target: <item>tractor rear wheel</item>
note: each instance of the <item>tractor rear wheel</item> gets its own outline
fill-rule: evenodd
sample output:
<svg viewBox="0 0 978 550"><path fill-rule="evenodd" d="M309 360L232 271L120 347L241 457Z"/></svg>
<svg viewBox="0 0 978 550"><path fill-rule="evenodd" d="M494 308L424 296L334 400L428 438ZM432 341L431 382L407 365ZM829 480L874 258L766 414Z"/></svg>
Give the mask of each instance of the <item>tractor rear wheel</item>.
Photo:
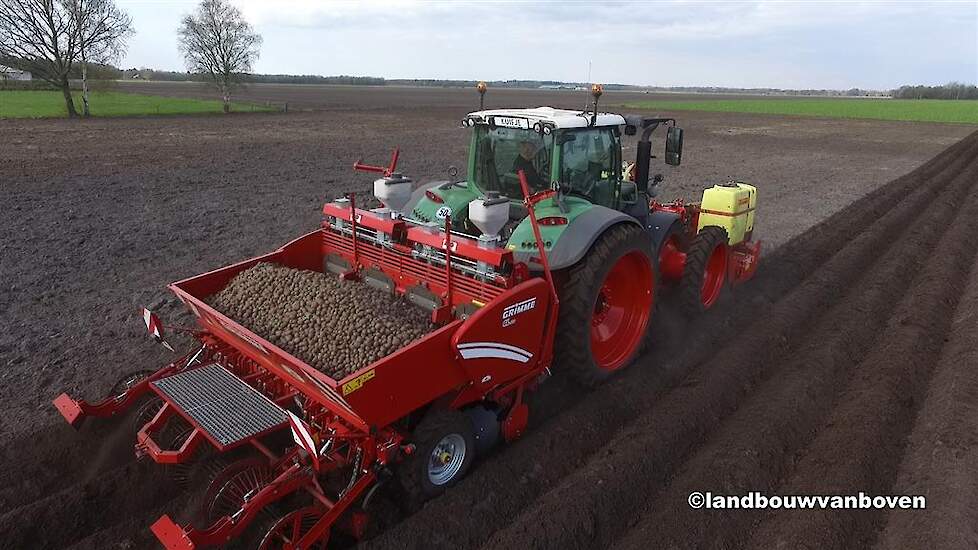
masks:
<svg viewBox="0 0 978 550"><path fill-rule="evenodd" d="M715 226L706 226L692 240L686 256L686 261L680 285L680 297L682 310L688 316L692 317L709 309L716 303L720 296L725 283L728 263L728 236L725 229Z"/></svg>
<svg viewBox="0 0 978 550"><path fill-rule="evenodd" d="M657 273L648 235L641 227L631 224L621 224L608 229L591 248L583 260L571 268L560 290L560 309L555 346L555 356L558 367L569 372L581 385L595 387L636 358L647 343L650 319L656 302Z"/></svg>
<svg viewBox="0 0 978 550"><path fill-rule="evenodd" d="M397 468L398 479L406 494L406 506L412 510L417 509L426 501L440 494L463 478L473 461L476 453L474 429L468 416L461 411L448 409L431 409L414 430L411 439L415 449Z"/></svg>

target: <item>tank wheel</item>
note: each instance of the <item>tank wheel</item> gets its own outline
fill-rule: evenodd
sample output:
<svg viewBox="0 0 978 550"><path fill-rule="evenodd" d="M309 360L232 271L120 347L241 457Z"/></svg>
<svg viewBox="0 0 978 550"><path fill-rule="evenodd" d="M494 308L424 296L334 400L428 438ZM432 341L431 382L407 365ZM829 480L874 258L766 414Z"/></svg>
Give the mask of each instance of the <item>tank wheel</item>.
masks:
<svg viewBox="0 0 978 550"><path fill-rule="evenodd" d="M650 319L654 309L657 276L648 236L639 226L623 223L608 229L591 248L583 260L573 266L560 290L560 306L555 351L558 366L566 370L581 384L590 387L596 386L637 357L647 343Z"/></svg>
<svg viewBox="0 0 978 550"><path fill-rule="evenodd" d="M245 500L245 496L263 486L274 478L274 472L268 462L262 457L254 456L231 463L214 476L207 488L201 504L200 516L209 524L238 511Z"/></svg>
<svg viewBox="0 0 978 550"><path fill-rule="evenodd" d="M137 432L142 429L145 425L153 419L163 406L163 402L161 398L154 396L146 398L137 408L131 419L133 430Z"/></svg>
<svg viewBox="0 0 978 550"><path fill-rule="evenodd" d="M425 501L441 494L448 488L455 485L467 472L476 454L475 439L472 423L466 414L458 410L444 409L433 409L428 412L415 429L411 438L415 447L413 452L397 467L398 478L406 494L405 504L411 509L419 508Z"/></svg>
<svg viewBox="0 0 978 550"><path fill-rule="evenodd" d="M187 459L183 462L165 466L166 473L170 481L180 488L185 489L193 487L198 487L214 479L230 463L224 455L213 454L210 447L206 445L202 445ZM182 429L175 432L168 442L168 449L173 450L179 449L195 429L184 424Z"/></svg>
<svg viewBox="0 0 978 550"><path fill-rule="evenodd" d="M292 550L296 548L295 544L319 521L323 514L323 510L316 506L307 506L293 511L286 514L273 523L259 543L258 550ZM316 550L325 549L329 536L328 530L322 538L310 546L304 546L303 549Z"/></svg>
<svg viewBox="0 0 978 550"><path fill-rule="evenodd" d="M194 472L199 463L199 457L195 455L183 462L166 466L166 473L170 480L179 488L184 489L188 487L191 481L194 476ZM181 429L175 430L173 434L166 443L169 450L175 450L181 447L194 430L192 426L185 426Z"/></svg>
<svg viewBox="0 0 978 550"><path fill-rule="evenodd" d="M144 369L128 373L119 379L112 387L109 394L117 398L121 397L126 392L141 381L157 371Z"/></svg>
<svg viewBox="0 0 978 550"><path fill-rule="evenodd" d="M681 307L686 316L693 316L703 312L714 306L721 294L726 278L729 251L727 245L728 237L725 229L715 226L707 226L702 229L691 242L687 255L685 267L680 285Z"/></svg>

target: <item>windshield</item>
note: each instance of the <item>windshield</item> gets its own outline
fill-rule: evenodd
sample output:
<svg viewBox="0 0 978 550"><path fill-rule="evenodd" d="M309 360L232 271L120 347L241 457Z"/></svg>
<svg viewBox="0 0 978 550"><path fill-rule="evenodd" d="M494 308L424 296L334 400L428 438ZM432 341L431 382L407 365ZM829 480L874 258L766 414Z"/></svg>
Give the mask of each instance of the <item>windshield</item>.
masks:
<svg viewBox="0 0 978 550"><path fill-rule="evenodd" d="M550 167L553 148L553 135L542 135L532 130L496 127L491 129L488 125L477 125L474 129L474 183L482 192L497 191L502 195L512 199L523 198L517 174L517 170L524 170L531 193L550 188Z"/></svg>

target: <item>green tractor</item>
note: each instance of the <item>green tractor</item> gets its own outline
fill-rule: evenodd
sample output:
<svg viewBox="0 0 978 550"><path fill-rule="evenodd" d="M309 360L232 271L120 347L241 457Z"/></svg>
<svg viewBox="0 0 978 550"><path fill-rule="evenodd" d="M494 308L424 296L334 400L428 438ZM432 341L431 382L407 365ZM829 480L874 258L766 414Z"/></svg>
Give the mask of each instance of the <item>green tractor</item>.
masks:
<svg viewBox="0 0 978 550"><path fill-rule="evenodd" d="M597 101L602 89L595 85L593 108L584 111L538 108L479 110L463 117L462 126L471 132L466 180L433 182L414 190L402 211L405 218L418 224L443 225L447 217L453 232L479 239L480 246L508 248L519 263L538 273L543 269L520 181L521 172L531 194L549 193L548 198L534 203L534 212L560 302L555 344L555 364L589 387L598 384L636 358L648 340L649 324L661 288L676 291L685 314L696 314L713 307L725 286L742 282L754 274L761 246L751 240L756 204L756 188L736 181L706 189L701 203L660 203L653 198L663 176L650 177L651 135L661 125L667 126L664 162L677 167L682 160L683 132L674 119L631 116L598 112ZM639 135L635 162L628 163L621 154L624 137Z"/></svg>

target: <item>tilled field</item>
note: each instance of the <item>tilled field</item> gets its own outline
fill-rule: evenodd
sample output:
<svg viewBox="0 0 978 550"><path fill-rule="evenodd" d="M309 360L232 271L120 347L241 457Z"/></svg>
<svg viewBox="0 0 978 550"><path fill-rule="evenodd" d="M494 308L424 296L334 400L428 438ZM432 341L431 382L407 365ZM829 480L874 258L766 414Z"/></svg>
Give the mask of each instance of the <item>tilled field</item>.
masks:
<svg viewBox="0 0 978 550"><path fill-rule="evenodd" d="M685 166L667 175L668 192L691 196L706 183L735 177L761 184L761 236L768 246L756 278L708 315L687 325L666 304L655 320L657 344L640 362L597 391L582 393L557 375L533 396L532 428L524 439L481 460L461 485L367 543L370 547L802 547L975 547L978 379L974 372L978 278L973 239L978 223L978 135L970 136L901 179L879 186L967 133L962 127L849 122L691 113L683 116L688 134ZM94 398L126 369L155 367L169 357L145 338L137 308L148 304L173 322L182 308L162 289L167 282L262 253L315 226L324 197L368 185L369 177L351 179L348 166L360 155L381 161L399 141L407 174L435 176L464 157L464 142L440 129L453 126L460 109L414 105L403 113L378 98L384 109L233 117L86 121L69 127L61 121L0 121L6 141L0 149L1 188L9 216L0 221L0 435L0 548L155 548L147 526L161 514L180 509L188 498L132 457L133 435L127 423L92 423L76 434L55 416L49 400L62 390ZM686 496L693 490L719 492L925 494L926 511L710 511L689 509ZM343 96L353 106L359 90Z"/></svg>
<svg viewBox="0 0 978 550"><path fill-rule="evenodd" d="M656 318L657 344L651 353L609 384L585 394L556 377L536 396L534 424L526 438L482 460L461 485L366 543L369 547L412 548L532 547L539 548L641 547L738 548L968 547L976 541L973 472L978 465L975 412L978 381L974 368L978 274L973 236L978 229L978 134L974 134L911 173L867 196L768 255L758 275L716 311L688 325L676 324L679 316L664 308ZM127 458L132 439L125 430L102 424L75 435L58 427L33 434L28 445L45 453L24 455L13 445L4 449L8 466L0 474L3 500L10 504L0 518L0 530L5 547L133 548L153 545L145 526L159 514L186 501L145 468ZM769 494L922 494L928 497L926 511L711 511L690 509L686 497L695 490L735 495L757 490Z"/></svg>

